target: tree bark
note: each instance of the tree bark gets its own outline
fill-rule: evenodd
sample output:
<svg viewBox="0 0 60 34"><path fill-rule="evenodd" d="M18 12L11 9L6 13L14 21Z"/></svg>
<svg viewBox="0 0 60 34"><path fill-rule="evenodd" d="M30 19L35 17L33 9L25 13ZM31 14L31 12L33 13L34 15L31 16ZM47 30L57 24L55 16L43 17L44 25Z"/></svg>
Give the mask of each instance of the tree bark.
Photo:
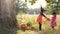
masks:
<svg viewBox="0 0 60 34"><path fill-rule="evenodd" d="M0 34L13 34L14 29L17 25L16 18L16 14L14 10L14 0L0 0Z"/></svg>

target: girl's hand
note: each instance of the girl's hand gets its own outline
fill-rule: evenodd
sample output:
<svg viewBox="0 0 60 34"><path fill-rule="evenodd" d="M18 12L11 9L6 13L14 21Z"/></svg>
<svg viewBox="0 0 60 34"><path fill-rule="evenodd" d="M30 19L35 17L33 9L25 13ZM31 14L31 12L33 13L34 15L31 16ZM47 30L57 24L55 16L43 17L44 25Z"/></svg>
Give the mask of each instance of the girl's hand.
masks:
<svg viewBox="0 0 60 34"><path fill-rule="evenodd" d="M51 21L49 20L51 19L47 18L48 21Z"/></svg>

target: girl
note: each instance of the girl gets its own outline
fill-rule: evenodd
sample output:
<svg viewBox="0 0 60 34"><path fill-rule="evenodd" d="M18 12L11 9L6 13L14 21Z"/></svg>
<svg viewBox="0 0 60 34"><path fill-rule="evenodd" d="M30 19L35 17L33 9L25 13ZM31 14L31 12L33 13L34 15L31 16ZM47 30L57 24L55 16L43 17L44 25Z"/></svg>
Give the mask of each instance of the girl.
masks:
<svg viewBox="0 0 60 34"><path fill-rule="evenodd" d="M45 11L41 6L41 11L39 15L40 16L38 16L36 21L38 22L39 26L39 30L41 30L42 26L42 18L43 16L49 20L43 13Z"/></svg>
<svg viewBox="0 0 60 34"><path fill-rule="evenodd" d="M51 28L52 26L53 30L56 25L56 13L55 12L51 13L53 14L51 21Z"/></svg>

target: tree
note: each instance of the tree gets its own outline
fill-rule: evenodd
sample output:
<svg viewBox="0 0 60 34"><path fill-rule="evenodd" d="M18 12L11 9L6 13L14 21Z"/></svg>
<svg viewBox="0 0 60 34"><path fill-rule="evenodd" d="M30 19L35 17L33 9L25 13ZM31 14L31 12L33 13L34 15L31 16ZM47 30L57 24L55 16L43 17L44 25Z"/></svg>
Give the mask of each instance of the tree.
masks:
<svg viewBox="0 0 60 34"><path fill-rule="evenodd" d="M47 6L47 10L48 14L51 14L53 9L54 8L50 6L54 0L46 0L47 4L46 8ZM36 3L37 0L29 0L29 1L31 4L32 6L35 2ZM24 1L27 2L27 0Z"/></svg>
<svg viewBox="0 0 60 34"><path fill-rule="evenodd" d="M60 14L60 0L54 0L53 2L48 5L48 7L51 7L47 10L51 9L50 13L51 12L52 14L53 11L57 13L58 14Z"/></svg>
<svg viewBox="0 0 60 34"><path fill-rule="evenodd" d="M14 30L15 31L17 30L15 28L17 27L16 14L14 10L14 6L13 8L14 4L14 0L0 0L0 34L14 34Z"/></svg>
<svg viewBox="0 0 60 34"><path fill-rule="evenodd" d="M51 14L53 9L54 8L49 5L55 0L46 0L47 4L46 8L47 6L46 10L47 8L47 14Z"/></svg>
<svg viewBox="0 0 60 34"><path fill-rule="evenodd" d="M30 2L32 6L35 2L36 3L37 0L29 0L29 4ZM27 2L27 0L24 1Z"/></svg>
<svg viewBox="0 0 60 34"><path fill-rule="evenodd" d="M46 0L46 2L50 4L51 2L52 4L53 0Z"/></svg>
<svg viewBox="0 0 60 34"><path fill-rule="evenodd" d="M32 6L35 2L36 3L37 0L29 0L29 1L31 4ZM46 0L47 3L49 3L53 2L53 0ZM24 1L27 2L27 0Z"/></svg>
<svg viewBox="0 0 60 34"><path fill-rule="evenodd" d="M35 2L36 3L37 0L29 0L29 1L31 4L32 6Z"/></svg>
<svg viewBox="0 0 60 34"><path fill-rule="evenodd" d="M55 0L52 4L53 10L54 11L58 14L60 14L60 0L55 1L57 0Z"/></svg>
<svg viewBox="0 0 60 34"><path fill-rule="evenodd" d="M22 13L20 12L26 13L27 9L28 11L27 3L20 0L16 0L15 5L15 10L18 14L19 12Z"/></svg>

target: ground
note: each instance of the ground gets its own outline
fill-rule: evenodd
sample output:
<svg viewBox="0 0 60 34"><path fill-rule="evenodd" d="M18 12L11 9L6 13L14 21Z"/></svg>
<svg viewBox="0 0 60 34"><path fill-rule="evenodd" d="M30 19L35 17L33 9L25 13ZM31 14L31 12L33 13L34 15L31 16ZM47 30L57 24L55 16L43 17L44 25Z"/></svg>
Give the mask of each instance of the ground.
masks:
<svg viewBox="0 0 60 34"><path fill-rule="evenodd" d="M17 17L19 28L22 23L28 24L26 23L31 23L33 27L34 25L35 29L33 30L26 30L24 31L21 29L17 31L17 34L60 34L60 21L59 18L60 20L60 15L57 15L57 26L56 26L54 31L50 26L50 21L47 21L43 16L43 20L42 31L39 31L38 24L36 21L36 19L38 15L22 15L18 14ZM51 19L52 15L46 15L47 17Z"/></svg>

